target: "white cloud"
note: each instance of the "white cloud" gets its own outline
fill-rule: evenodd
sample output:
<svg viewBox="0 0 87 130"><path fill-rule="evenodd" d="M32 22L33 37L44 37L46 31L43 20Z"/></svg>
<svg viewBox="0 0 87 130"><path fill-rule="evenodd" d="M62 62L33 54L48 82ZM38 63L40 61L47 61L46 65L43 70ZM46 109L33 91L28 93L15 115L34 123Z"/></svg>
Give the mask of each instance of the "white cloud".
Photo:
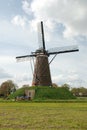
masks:
<svg viewBox="0 0 87 130"><path fill-rule="evenodd" d="M5 71L4 69L0 67L0 79L11 78L12 78L12 75Z"/></svg>
<svg viewBox="0 0 87 130"><path fill-rule="evenodd" d="M26 23L27 19L26 18L21 16L22 15L17 15L15 16L14 16L11 22L15 25L23 27L27 24Z"/></svg>
<svg viewBox="0 0 87 130"><path fill-rule="evenodd" d="M55 3L54 0L44 0L42 3L42 0L33 0L29 8L29 13L30 11L30 7L36 19L41 20L47 21L49 18L49 21L56 21L58 23L62 23L65 27L65 29L63 33L65 37L75 36L79 35L83 35L87 36L87 25L86 27L87 19L87 9L86 4L87 6L87 1L85 0L81 1L83 0L65 0L59 1L61 0L55 0ZM23 4L23 5L28 4L28 1L25 1Z"/></svg>
<svg viewBox="0 0 87 130"><path fill-rule="evenodd" d="M57 75L59 76L53 76L53 78L52 78L54 83L57 83L58 85L62 85L66 83L68 83L71 87L75 87L79 86L77 87L85 86L86 88L86 82L82 77L82 76L77 73L79 72L76 72L72 73L72 71L70 72L62 72Z"/></svg>
<svg viewBox="0 0 87 130"><path fill-rule="evenodd" d="M15 75L14 78L15 82L19 84L19 88L20 87L25 84L27 84L31 85L31 80L32 82L31 76L30 76L26 73L22 73L22 75L20 74Z"/></svg>
<svg viewBox="0 0 87 130"><path fill-rule="evenodd" d="M10 64L15 62L15 58L13 56L9 56L5 55L6 56L0 56L0 60L1 64L5 63L3 64L9 63Z"/></svg>
<svg viewBox="0 0 87 130"><path fill-rule="evenodd" d="M30 15L31 13L30 4L28 0L23 0L22 3L22 8L24 11L26 13Z"/></svg>
<svg viewBox="0 0 87 130"><path fill-rule="evenodd" d="M1 36L0 43L0 48L2 48L1 51L3 51L3 54L5 50L6 51L5 49L7 49L8 53L12 51L13 51L11 48L13 47L14 49L14 52L16 52L17 48L19 49L20 47L20 51L22 48L23 52L25 47L25 51L29 49L29 51L32 46L31 42L32 44L33 42L33 47L37 45L36 40L35 42L35 37L37 41L37 35L35 31L31 28L30 23L29 25L26 21L24 25L22 24L23 25L22 27L19 23L16 27L15 24L15 22L12 22L14 18L10 21L6 20L0 20L0 38ZM9 52L8 50L9 48Z"/></svg>

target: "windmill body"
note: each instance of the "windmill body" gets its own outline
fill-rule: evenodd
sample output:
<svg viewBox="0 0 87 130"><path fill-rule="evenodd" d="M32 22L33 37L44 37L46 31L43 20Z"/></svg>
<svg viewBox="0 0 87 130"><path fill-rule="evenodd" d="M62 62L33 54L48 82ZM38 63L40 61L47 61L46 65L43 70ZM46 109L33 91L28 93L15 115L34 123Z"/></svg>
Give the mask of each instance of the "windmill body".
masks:
<svg viewBox="0 0 87 130"><path fill-rule="evenodd" d="M36 60L34 69L34 73L33 77L32 86L52 86L51 78L49 64L48 60L48 56L43 54L39 54L36 56Z"/></svg>
<svg viewBox="0 0 87 130"><path fill-rule="evenodd" d="M35 57L34 71L33 74L32 86L52 86L52 83L50 71L50 67L49 65L53 60L57 54L66 53L72 52L79 51L78 47L76 46L72 46L58 47L47 50L46 51L45 43L44 34L43 24L42 20L39 27L39 31L40 37L39 37L41 41L39 49L38 49L34 52L30 54L32 55L19 56L15 58L20 61L21 60L22 60L32 57L30 58ZM54 55L54 56L50 62L49 62L48 58L50 55Z"/></svg>

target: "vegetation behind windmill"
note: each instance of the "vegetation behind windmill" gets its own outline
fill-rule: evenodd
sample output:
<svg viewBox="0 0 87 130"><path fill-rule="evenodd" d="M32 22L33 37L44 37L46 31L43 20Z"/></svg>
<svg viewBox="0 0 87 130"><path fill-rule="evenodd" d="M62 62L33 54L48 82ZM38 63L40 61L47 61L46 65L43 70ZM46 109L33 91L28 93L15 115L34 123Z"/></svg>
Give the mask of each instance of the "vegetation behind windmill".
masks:
<svg viewBox="0 0 87 130"><path fill-rule="evenodd" d="M53 83L53 87L45 86L46 87L38 86L31 87L28 85L23 85L20 89L17 84L16 85L13 81L9 80L6 80L8 81L5 81L1 84L0 89L0 100L1 98L5 99L9 99L13 100L11 99L17 100L15 99L26 100L42 101L44 100L47 101L51 100L49 101L53 100L52 101L63 99L61 100L74 99L77 97L87 97L87 88L83 87L75 88L71 88L71 86L67 84L64 84L60 86L56 85L58 84ZM29 98L26 92L32 93L33 91L34 96L33 94L33 98L31 98L31 94Z"/></svg>

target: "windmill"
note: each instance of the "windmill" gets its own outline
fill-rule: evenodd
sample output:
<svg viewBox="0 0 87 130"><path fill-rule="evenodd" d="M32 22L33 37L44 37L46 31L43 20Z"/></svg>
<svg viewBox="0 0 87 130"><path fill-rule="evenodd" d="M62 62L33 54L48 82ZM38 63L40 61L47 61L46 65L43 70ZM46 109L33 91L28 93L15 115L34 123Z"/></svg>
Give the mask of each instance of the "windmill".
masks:
<svg viewBox="0 0 87 130"><path fill-rule="evenodd" d="M50 71L50 66L49 66L52 61L53 61L57 54L66 53L79 51L78 47L75 45L72 46L58 47L52 49L46 50L44 35L44 32L43 23L41 20L39 27L39 31L40 37L39 37L41 42L39 47L40 48L35 51L36 52L31 52L31 54L29 55L21 56L17 56L16 59L20 61L20 60L35 57L34 71L33 74L32 86L52 86L51 76ZM49 63L48 58L51 55L53 55L53 57Z"/></svg>

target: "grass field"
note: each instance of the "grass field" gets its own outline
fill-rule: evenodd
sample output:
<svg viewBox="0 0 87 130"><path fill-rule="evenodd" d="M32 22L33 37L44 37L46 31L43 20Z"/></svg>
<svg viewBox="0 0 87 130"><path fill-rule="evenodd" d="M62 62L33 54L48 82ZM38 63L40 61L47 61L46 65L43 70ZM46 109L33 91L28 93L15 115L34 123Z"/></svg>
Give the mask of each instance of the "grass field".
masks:
<svg viewBox="0 0 87 130"><path fill-rule="evenodd" d="M0 130L87 130L87 102L83 103L82 102L80 103L60 103L32 103L24 102L26 103L10 102L5 103L1 102L0 105Z"/></svg>

